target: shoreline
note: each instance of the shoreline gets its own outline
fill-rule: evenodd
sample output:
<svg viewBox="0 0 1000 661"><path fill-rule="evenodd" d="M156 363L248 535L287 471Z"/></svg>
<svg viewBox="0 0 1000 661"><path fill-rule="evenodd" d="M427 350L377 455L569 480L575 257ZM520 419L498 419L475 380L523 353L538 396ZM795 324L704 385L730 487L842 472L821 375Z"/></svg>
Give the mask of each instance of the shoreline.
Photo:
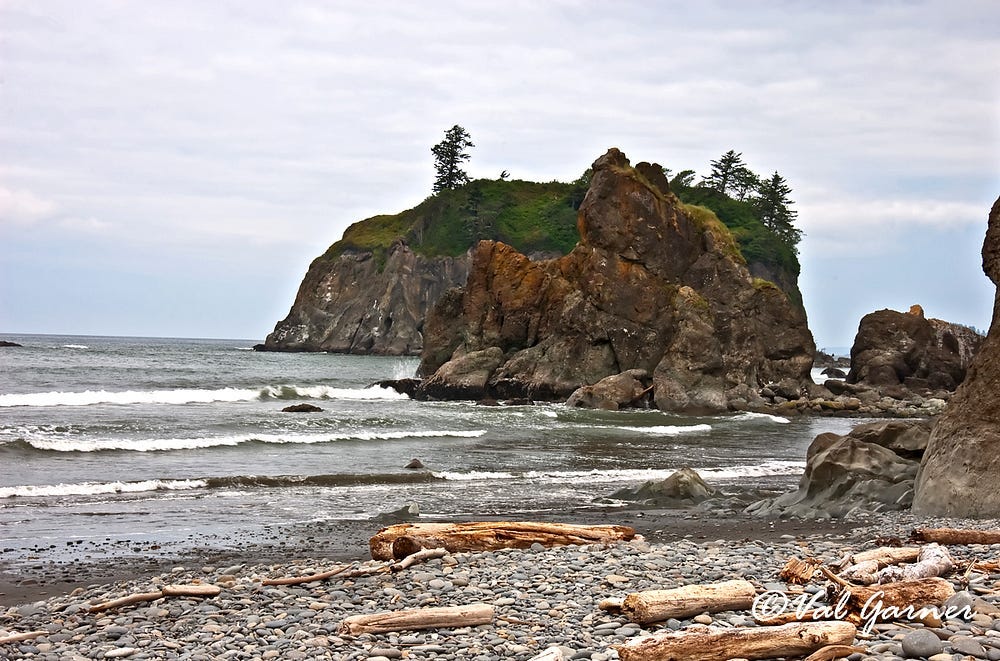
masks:
<svg viewBox="0 0 1000 661"><path fill-rule="evenodd" d="M195 546L179 543L122 540L107 549L103 557L86 560L62 560L58 549L48 556L16 563L0 558L0 609L59 597L88 586L143 580L169 573L180 565L188 569L208 567L221 568L239 565L288 564L306 559L338 563L370 560L367 540L388 523L371 520L332 520L316 524L274 526L229 537L214 538L211 545ZM720 516L683 510L594 509L560 514L533 515L528 517L485 517L476 520L533 520L588 525L615 524L631 526L651 544L664 544L683 539L698 541L722 539L733 542L748 539L771 543L783 540L782 536L804 537L829 534L848 534L867 523L836 520L771 519L727 515ZM469 521L469 517L449 518L429 517L420 521ZM152 550L149 554L135 553L143 545Z"/></svg>

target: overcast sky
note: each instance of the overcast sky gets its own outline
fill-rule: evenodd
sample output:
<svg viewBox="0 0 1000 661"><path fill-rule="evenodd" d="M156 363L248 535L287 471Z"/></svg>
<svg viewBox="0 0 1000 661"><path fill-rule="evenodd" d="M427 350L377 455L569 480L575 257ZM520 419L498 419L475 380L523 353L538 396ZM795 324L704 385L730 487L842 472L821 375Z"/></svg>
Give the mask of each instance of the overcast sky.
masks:
<svg viewBox="0 0 1000 661"><path fill-rule="evenodd" d="M287 312L307 265L357 219L412 207L429 195L434 174L430 149L454 123L466 127L476 144L468 169L473 177L572 180L611 145L621 148L634 163L644 160L707 174L709 161L734 148L758 174L779 171L791 185L803 232L801 289L819 346L849 346L864 313L921 303L928 315L986 328L995 291L981 271L979 252L990 206L1000 193L1000 4L994 0L930 2L458 2L177 1L155 2L0 0L0 332L263 338Z"/></svg>

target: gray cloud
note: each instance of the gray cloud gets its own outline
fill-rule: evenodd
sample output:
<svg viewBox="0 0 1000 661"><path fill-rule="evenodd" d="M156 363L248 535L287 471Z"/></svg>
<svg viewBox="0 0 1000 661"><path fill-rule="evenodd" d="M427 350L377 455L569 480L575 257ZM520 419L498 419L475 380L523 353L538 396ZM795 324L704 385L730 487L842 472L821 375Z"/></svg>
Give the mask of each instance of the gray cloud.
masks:
<svg viewBox="0 0 1000 661"><path fill-rule="evenodd" d="M610 145L622 147L631 158L705 172L709 160L734 147L760 172L780 171L795 188L811 278L832 268L816 248L846 249L864 233L864 250L874 257L929 229L980 224L997 192L1000 77L1000 9L990 2L778 3L625 3L563 2L464 3L184 2L169 3L61 2L5 2L0 11L0 220L19 244L44 253L46 234L29 238L23 220L43 208L68 220L52 227L64 233L101 231L119 245L157 246L180 262L200 244L237 252L253 247L256 262L294 257L300 262L272 264L282 280L263 293L286 305L308 259L361 217L410 207L428 195L432 178L429 148L454 122L467 126L477 144L469 169L474 176L494 177L505 168L518 178L573 179ZM192 334L200 314L217 300L192 301ZM980 320L981 297L967 301L966 318ZM858 266L871 277L893 265ZM251 333L259 334L276 320L263 316ZM257 265L245 265L248 282Z"/></svg>

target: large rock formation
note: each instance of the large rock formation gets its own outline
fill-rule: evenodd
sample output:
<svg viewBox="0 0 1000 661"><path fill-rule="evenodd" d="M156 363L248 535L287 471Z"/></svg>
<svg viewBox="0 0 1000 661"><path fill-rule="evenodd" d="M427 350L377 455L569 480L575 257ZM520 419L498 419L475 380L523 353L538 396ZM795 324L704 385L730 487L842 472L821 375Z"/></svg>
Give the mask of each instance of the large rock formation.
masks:
<svg viewBox="0 0 1000 661"><path fill-rule="evenodd" d="M590 187L578 213L579 244L568 255L554 260L534 261L505 244L485 240L475 247L466 288L447 294L428 320L420 373L429 377L423 394L439 398L469 396L470 392L500 398L566 399L576 388L634 368L652 374L655 405L664 410L724 410L732 403L744 405L758 401L761 385L791 379L806 387L815 347L803 313L776 285L752 277L730 232L707 209L683 206L671 192L660 167L642 162L633 169L622 152L612 149L595 162ZM484 380L483 373L499 355L499 361Z"/></svg>
<svg viewBox="0 0 1000 661"><path fill-rule="evenodd" d="M278 324L259 349L273 351L322 351L362 354L418 355L423 347L423 327L427 312L447 289L464 284L468 270L468 256L431 258L415 253L403 241L395 241L383 259L376 250L347 250L331 259L325 256L313 261L301 285L289 315Z"/></svg>
<svg viewBox="0 0 1000 661"><path fill-rule="evenodd" d="M1000 291L998 289L988 336L974 359L965 379L937 421L918 475L913 509L920 514L980 517L1000 517L1000 492L994 482L1000 474L1000 357ZM1000 285L1000 198L992 207L982 253L984 272L996 285Z"/></svg>
<svg viewBox="0 0 1000 661"><path fill-rule="evenodd" d="M847 377L847 383L879 388L890 388L885 392L926 391L953 391L964 380L968 367L984 338L972 329L937 319L926 319L920 305L914 305L906 314L886 309L868 314L861 320L851 353L851 370Z"/></svg>
<svg viewBox="0 0 1000 661"><path fill-rule="evenodd" d="M930 434L930 422L893 421L858 426L845 436L829 433L818 435L807 449L806 467L797 490L775 498L758 502L747 508L748 513L765 516L792 516L813 518L840 517L858 513L899 510L910 506L914 493L914 480Z"/></svg>

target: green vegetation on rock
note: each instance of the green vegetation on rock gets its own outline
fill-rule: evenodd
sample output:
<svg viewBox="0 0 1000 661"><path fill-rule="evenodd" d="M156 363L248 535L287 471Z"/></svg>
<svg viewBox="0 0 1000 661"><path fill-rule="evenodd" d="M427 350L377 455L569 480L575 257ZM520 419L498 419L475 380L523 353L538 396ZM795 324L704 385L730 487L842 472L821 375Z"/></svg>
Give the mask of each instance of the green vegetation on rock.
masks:
<svg viewBox="0 0 1000 661"><path fill-rule="evenodd" d="M413 208L394 215L379 215L353 224L346 230L342 239L331 246L322 259L334 259L347 252L371 251L377 259L383 258L395 240L404 240L415 252L428 256L459 256L481 239L501 240L524 253L541 252L566 255L579 239L576 226L576 219L579 200L573 184L556 182L544 183L480 179L453 190L444 190Z"/></svg>

